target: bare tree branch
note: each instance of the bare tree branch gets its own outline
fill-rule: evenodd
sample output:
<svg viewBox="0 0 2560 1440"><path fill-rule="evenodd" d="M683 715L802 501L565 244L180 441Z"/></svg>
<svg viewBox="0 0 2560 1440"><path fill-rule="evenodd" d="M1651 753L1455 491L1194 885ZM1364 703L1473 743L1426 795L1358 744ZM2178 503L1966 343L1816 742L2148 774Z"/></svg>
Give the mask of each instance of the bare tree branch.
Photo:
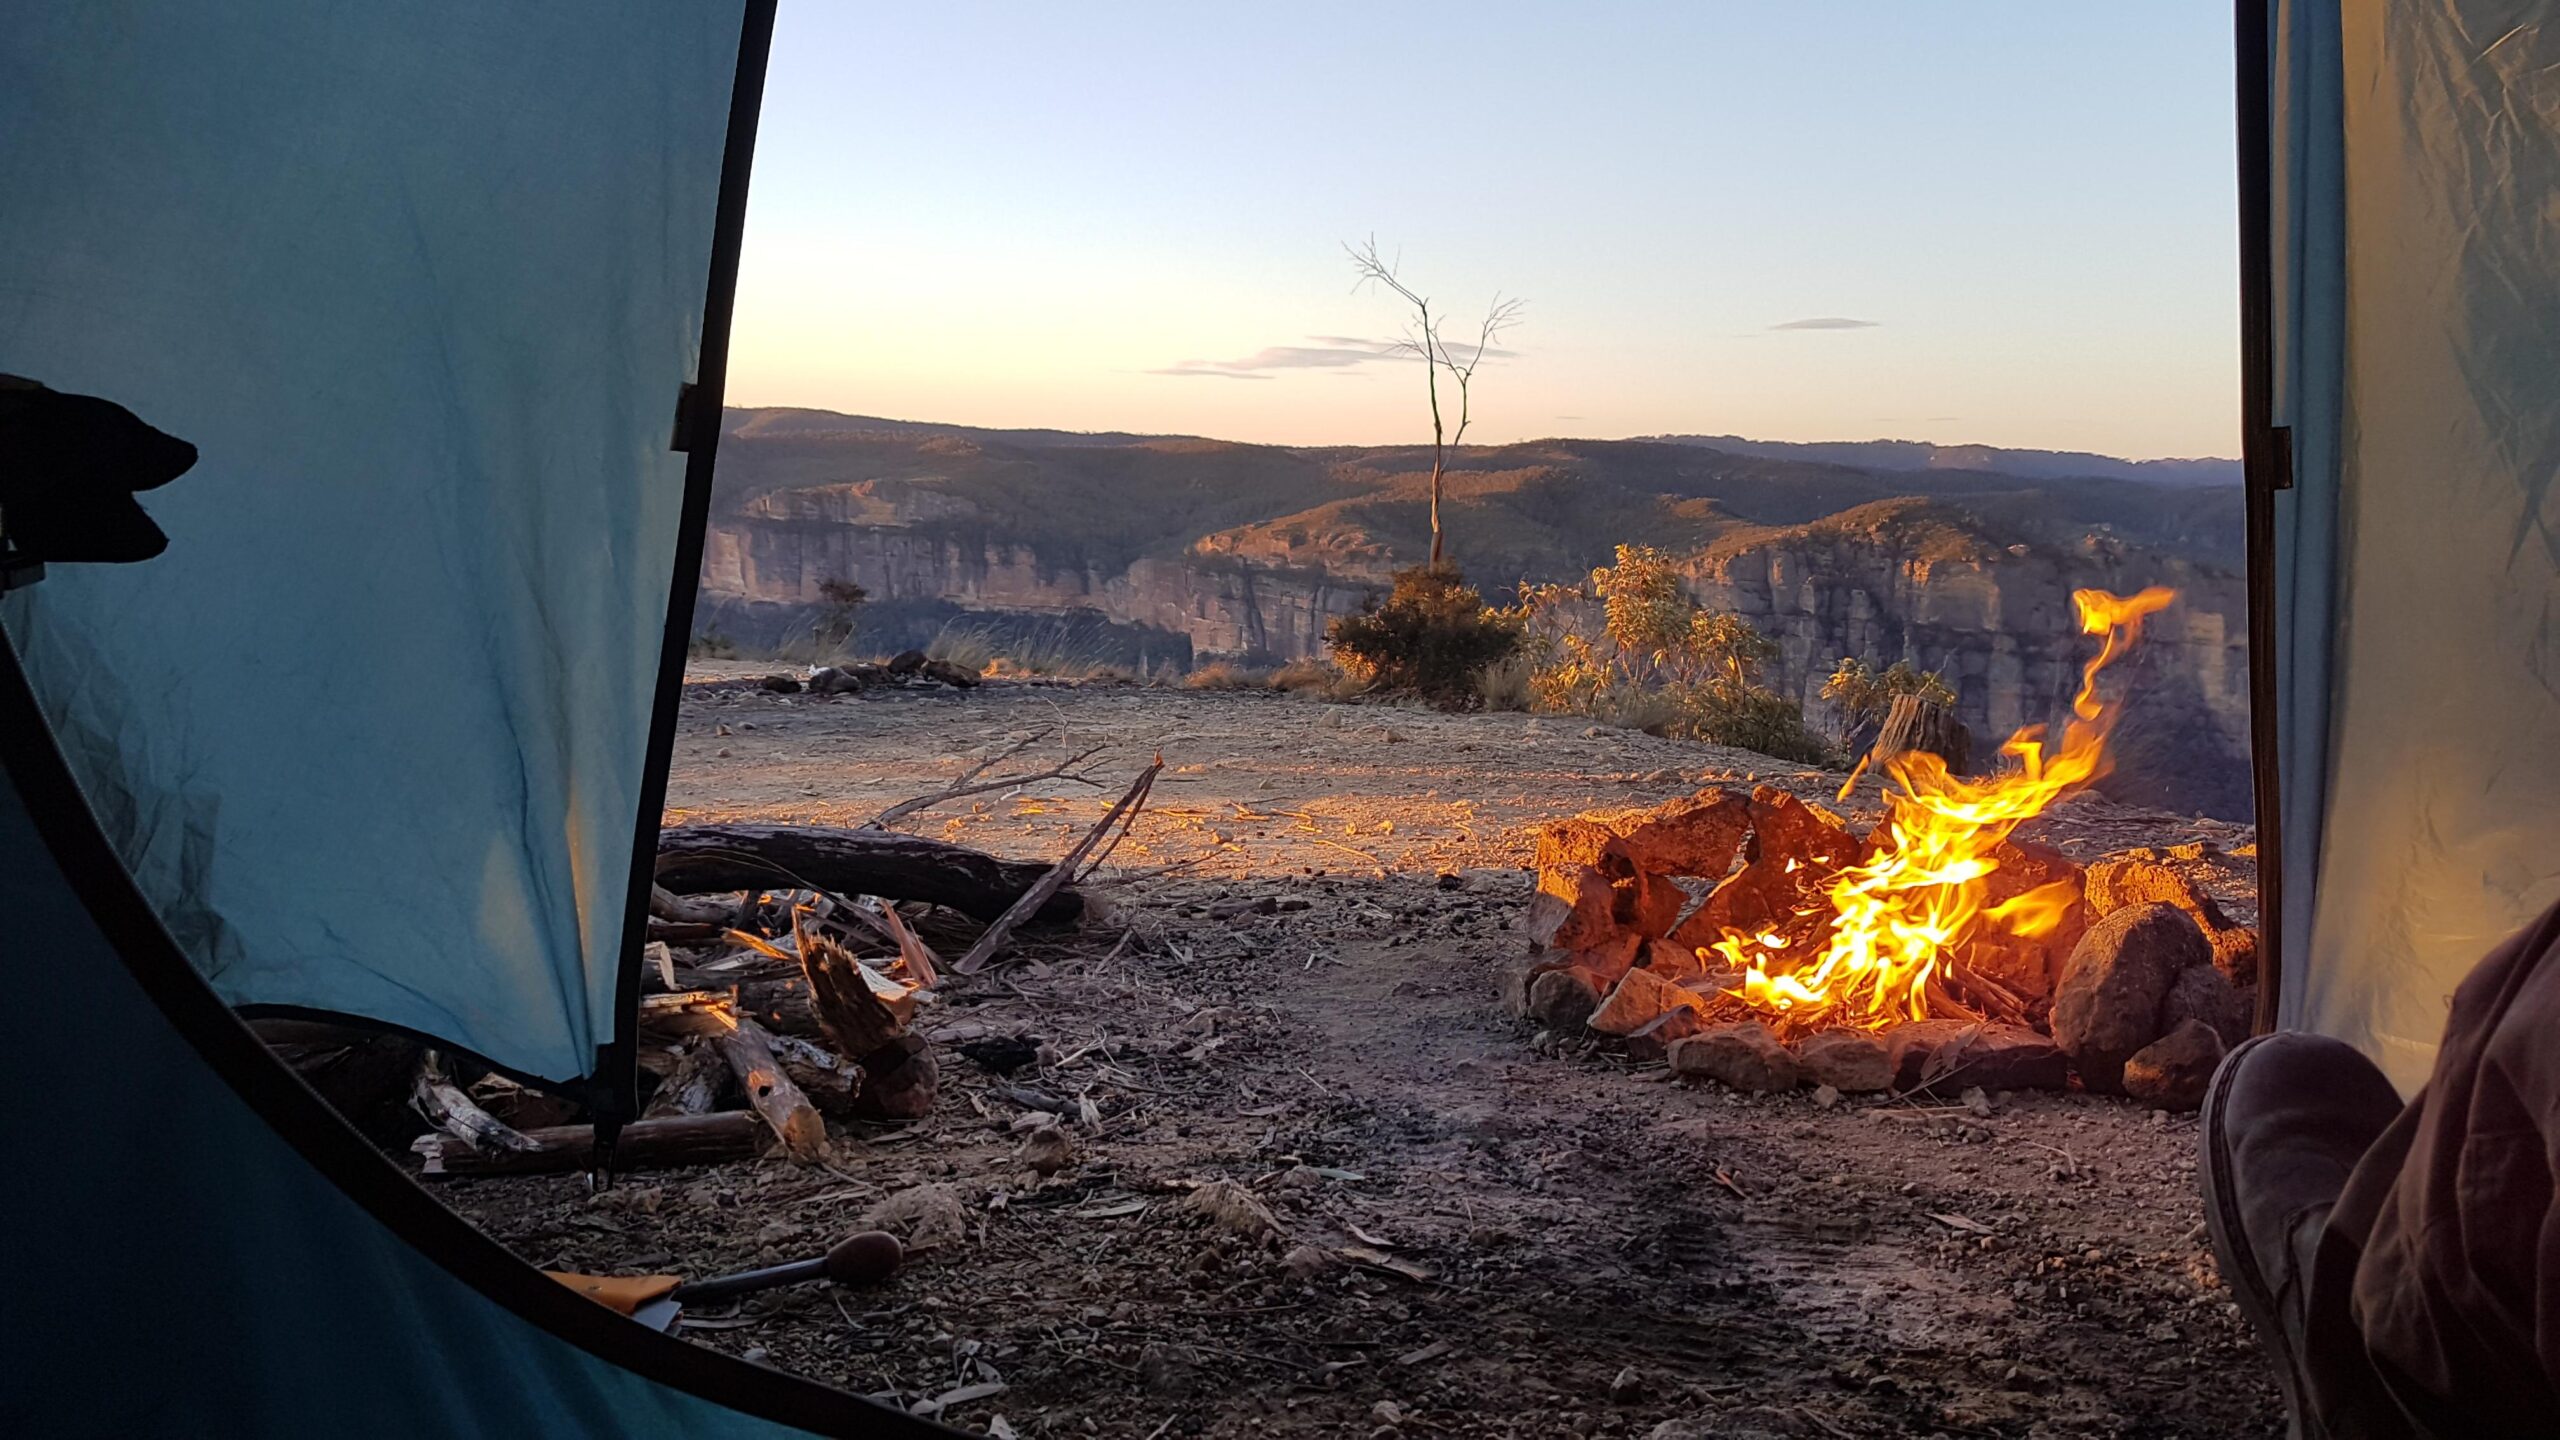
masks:
<svg viewBox="0 0 2560 1440"><path fill-rule="evenodd" d="M1470 422L1470 388L1473 375L1502 332L1517 322L1522 302L1496 296L1483 320L1474 350L1463 364L1457 360L1441 331L1441 320L1431 311L1431 302L1400 279L1396 265L1381 256L1373 233L1364 244L1343 243L1356 271L1354 291L1372 286L1388 290L1413 308L1415 319L1387 353L1416 355L1425 362L1426 388L1433 428L1433 461L1429 484L1430 566L1437 570L1444 561L1444 546L1441 507L1448 451L1461 443ZM1445 433L1439 386L1440 374L1445 368L1457 390L1458 412L1455 433Z"/></svg>

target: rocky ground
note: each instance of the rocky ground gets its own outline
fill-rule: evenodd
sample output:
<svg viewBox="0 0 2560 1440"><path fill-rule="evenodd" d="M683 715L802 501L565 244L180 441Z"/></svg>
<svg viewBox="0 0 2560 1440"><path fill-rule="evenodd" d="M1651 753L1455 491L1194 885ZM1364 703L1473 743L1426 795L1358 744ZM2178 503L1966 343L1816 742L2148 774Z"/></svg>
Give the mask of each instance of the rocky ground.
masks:
<svg viewBox="0 0 2560 1440"><path fill-rule="evenodd" d="M1014 857L1053 860L1157 753L1168 763L1149 810L1105 870L1109 919L1013 946L1010 963L950 990L925 1025L945 1059L939 1111L915 1127L842 1136L826 1168L767 1162L633 1177L598 1195L574 1177L441 1182L438 1193L539 1265L588 1271L715 1273L815 1251L889 1204L939 1243L878 1290L795 1289L687 1314L687 1336L980 1430L1025 1435L1648 1436L2243 1436L2281 1433L2278 1398L2206 1248L2194 1180L2194 1123L2082 1094L1985 1096L1970 1105L1743 1097L1519 1030L1495 1003L1493 967L1520 946L1530 825L1597 805L1649 803L1708 784L1776 783L1825 800L1840 780L1754 755L1515 715L1453 716L1268 695L1031 685L825 698L776 696L721 682L749 672L707 666L683 717L669 817L857 823L1015 744L1031 769L1099 744L1092 787L1058 781L959 800L899 825ZM2085 859L2134 847L2197 846L2189 870L2246 916L2245 830L2082 799L2031 834ZM1007 1085L1092 1103L1066 1168L1044 1179L1025 1164ZM1003 1079L960 1056L962 1041L1014 1033L1045 1041L1042 1064Z"/></svg>

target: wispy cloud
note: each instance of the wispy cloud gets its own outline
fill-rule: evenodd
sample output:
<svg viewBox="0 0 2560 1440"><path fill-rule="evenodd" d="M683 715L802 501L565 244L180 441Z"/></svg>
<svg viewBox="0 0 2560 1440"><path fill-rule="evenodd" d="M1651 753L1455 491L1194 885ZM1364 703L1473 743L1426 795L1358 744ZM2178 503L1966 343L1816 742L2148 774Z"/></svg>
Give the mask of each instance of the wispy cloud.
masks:
<svg viewBox="0 0 2560 1440"><path fill-rule="evenodd" d="M1768 328L1777 331L1833 330L1847 330L1879 327L1881 322L1863 319L1843 317L1813 317L1774 324Z"/></svg>
<svg viewBox="0 0 2560 1440"><path fill-rule="evenodd" d="M1297 370L1347 371L1376 361L1406 359L1411 353L1398 342L1346 336L1310 336L1311 345L1270 346L1240 359L1228 360L1189 359L1144 373L1167 376L1262 380L1273 379L1273 372ZM1511 358L1516 352L1490 346L1483 353L1488 358ZM1471 346L1452 346L1453 355L1463 363L1472 357Z"/></svg>

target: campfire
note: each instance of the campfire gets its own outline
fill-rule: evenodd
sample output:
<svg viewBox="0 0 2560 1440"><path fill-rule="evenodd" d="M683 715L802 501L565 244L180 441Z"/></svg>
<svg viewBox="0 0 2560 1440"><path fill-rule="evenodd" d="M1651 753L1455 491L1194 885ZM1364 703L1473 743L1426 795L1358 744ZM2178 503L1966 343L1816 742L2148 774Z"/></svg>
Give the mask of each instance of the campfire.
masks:
<svg viewBox="0 0 2560 1440"><path fill-rule="evenodd" d="M1789 1088L1803 1075L1843 1091L1977 1084L1998 1088L2059 1087L2074 1069L2091 1089L2130 1089L2161 1104L2186 1104L2224 1047L2247 1034L2256 940L2172 869L2144 858L2103 861L2087 870L2056 851L2015 839L2018 828L2105 773L2107 736L2119 711L2100 697L2099 676L2176 595L2156 587L2126 598L2086 589L2073 596L2083 631L2099 640L2058 736L2032 727L2010 737L1992 774L1964 777L1926 750L1885 757L1885 818L1862 836L1828 811L1780 789L1710 790L1649 810L1587 814L1543 827L1530 929L1537 948L1511 976L1508 999L1515 1013L1624 1040L1631 1050L1755 1090Z"/></svg>

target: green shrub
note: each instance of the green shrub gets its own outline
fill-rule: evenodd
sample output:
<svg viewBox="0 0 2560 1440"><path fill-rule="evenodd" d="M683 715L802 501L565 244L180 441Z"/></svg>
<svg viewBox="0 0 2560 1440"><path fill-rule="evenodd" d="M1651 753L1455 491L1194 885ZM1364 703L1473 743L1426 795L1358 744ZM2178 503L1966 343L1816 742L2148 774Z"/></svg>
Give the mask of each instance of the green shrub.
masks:
<svg viewBox="0 0 2560 1440"><path fill-rule="evenodd" d="M1462 710L1478 706L1477 675L1517 652L1522 642L1521 624L1503 612L1489 610L1453 567L1422 566L1398 572L1388 599L1333 622L1327 642L1335 661L1349 677L1385 694L1416 697L1440 709Z"/></svg>

